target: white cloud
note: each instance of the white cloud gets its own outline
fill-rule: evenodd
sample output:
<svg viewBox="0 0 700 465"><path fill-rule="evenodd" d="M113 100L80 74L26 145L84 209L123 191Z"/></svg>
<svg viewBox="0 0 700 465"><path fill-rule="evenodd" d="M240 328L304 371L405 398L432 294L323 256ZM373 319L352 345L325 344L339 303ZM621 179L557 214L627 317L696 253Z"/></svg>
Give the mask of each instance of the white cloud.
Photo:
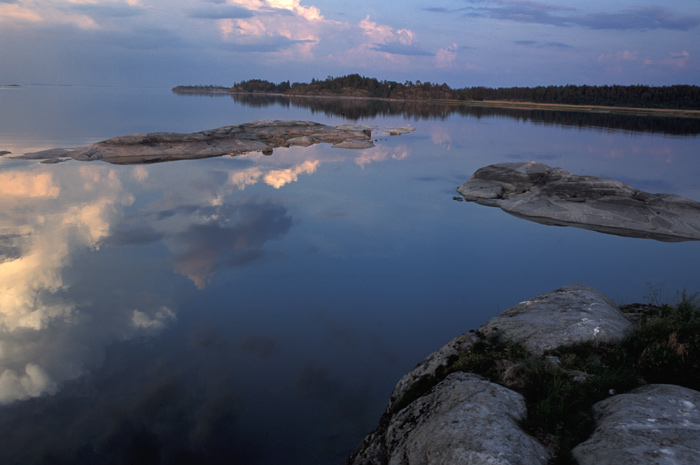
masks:
<svg viewBox="0 0 700 465"><path fill-rule="evenodd" d="M133 310L131 321L133 326L138 329L159 330L165 328L170 321L176 319L175 313L167 307L163 306L155 312L152 316L137 309Z"/></svg>
<svg viewBox="0 0 700 465"><path fill-rule="evenodd" d="M56 390L56 383L52 381L44 369L37 365L29 362L24 368L24 374L19 374L13 370L9 369L3 370L0 364L0 404L8 403L17 400L23 400L32 397L36 397L44 393L54 394Z"/></svg>
<svg viewBox="0 0 700 465"><path fill-rule="evenodd" d="M83 166L59 179L40 169L38 164L21 169L0 172L0 230L15 252L0 263L0 404L55 392L58 384L82 374L86 368L99 362L104 346L117 339L127 338L139 331L154 331L162 328L175 316L169 308L161 306L151 314L145 306L135 314L132 307L121 307L118 302L93 302L88 298L74 299L67 294L70 282L64 278L66 270L71 269L75 255L96 250L100 242L110 235L121 206L133 202L132 195L125 192L115 170L104 166ZM88 288L102 284L94 282ZM85 192L84 185L93 190Z"/></svg>
<svg viewBox="0 0 700 465"><path fill-rule="evenodd" d="M355 159L355 163L364 169L365 166L371 163L382 162L388 160L388 159L401 160L405 159L408 155L408 148L405 146L398 146L394 148L377 147L361 151L361 154Z"/></svg>

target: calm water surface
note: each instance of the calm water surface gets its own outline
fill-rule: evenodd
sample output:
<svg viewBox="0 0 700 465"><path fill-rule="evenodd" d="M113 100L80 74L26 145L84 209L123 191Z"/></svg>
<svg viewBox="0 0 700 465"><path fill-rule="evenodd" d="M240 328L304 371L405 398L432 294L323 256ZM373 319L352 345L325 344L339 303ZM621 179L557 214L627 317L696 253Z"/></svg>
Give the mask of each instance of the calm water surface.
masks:
<svg viewBox="0 0 700 465"><path fill-rule="evenodd" d="M229 97L177 96L168 90L28 86L0 90L0 149L16 154L48 148L77 146L132 132L174 131L189 132L263 119L299 119L331 124L354 122L376 126L377 147L360 151L335 149L327 145L277 150L270 158L260 154L140 166L69 162L52 166L0 156L0 404L0 463L164 463L341 464L377 422L397 378L446 342L520 301L570 283L585 283L601 290L619 303L674 298L679 291L700 292L697 269L700 245L618 237L572 228L550 227L520 220L495 209L453 201L456 187L482 165L533 159L577 173L613 177L645 191L669 192L700 200L698 134L683 135L623 129L507 114L471 114L452 110L362 109L290 104L284 101L237 101ZM391 138L382 129L409 124L417 131Z"/></svg>

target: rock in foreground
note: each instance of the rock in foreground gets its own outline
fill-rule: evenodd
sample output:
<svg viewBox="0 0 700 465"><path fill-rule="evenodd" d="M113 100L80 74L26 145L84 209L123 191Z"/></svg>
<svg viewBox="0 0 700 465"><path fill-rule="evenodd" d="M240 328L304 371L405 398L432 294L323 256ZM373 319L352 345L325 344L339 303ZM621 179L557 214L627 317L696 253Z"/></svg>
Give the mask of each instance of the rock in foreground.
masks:
<svg viewBox="0 0 700 465"><path fill-rule="evenodd" d="M633 330L634 326L608 297L596 289L581 285L569 285L518 304L506 310L502 314L487 321L478 331L486 336L495 333L501 334L503 338L520 344L529 352L536 355L541 355L546 351L564 345L592 341L603 343L617 343Z"/></svg>
<svg viewBox="0 0 700 465"><path fill-rule="evenodd" d="M612 234L630 237L648 238L669 242L700 240L700 203L673 194L652 194L640 191L618 181L600 177L574 175L560 168L553 168L539 162L530 161L490 165L476 171L471 178L456 190L467 200L488 206L496 206L515 216L548 225L571 226Z"/></svg>
<svg viewBox="0 0 700 465"><path fill-rule="evenodd" d="M452 373L426 395L416 400L391 418L388 425L366 438L364 446L348 463L356 465L416 465L420 464L509 465L545 465L550 457L545 448L537 441L523 431L519 424L525 419L527 413L524 400L520 394L471 374L463 373Z"/></svg>
<svg viewBox="0 0 700 465"><path fill-rule="evenodd" d="M68 158L83 161L100 160L115 164L141 164L215 157L259 151L270 155L273 148L281 147L300 146L305 147L319 143L331 143L334 147L356 149L362 149L374 147L371 136L373 127L352 125L329 126L313 122L293 121L255 121L255 122L186 134L165 132L144 134L134 134L117 137L88 146L64 149L60 148L25 154L15 158L49 160Z"/></svg>
<svg viewBox="0 0 700 465"><path fill-rule="evenodd" d="M673 385L645 385L628 393L615 396L598 403L593 408L597 428L588 440L574 448L572 452L579 465L616 465L661 464L688 465L700 463L700 392Z"/></svg>
<svg viewBox="0 0 700 465"><path fill-rule="evenodd" d="M629 389L625 375L615 379L620 366L603 369L610 360L602 355L627 335L633 326L611 300L595 289L580 285L570 285L518 304L485 324L478 330L457 337L429 356L398 382L376 430L369 434L348 460L349 465L545 464L574 454L580 465L596 464L609 465L676 463L682 465L700 463L700 392L678 386L653 384L638 388L626 394L615 394L616 388ZM611 343L603 346L591 344L591 354L580 353L581 346L568 353L564 345L589 341ZM592 405L596 430L588 438L589 417L587 413ZM574 439L578 445L571 451L572 443L558 443L560 437ZM498 333L507 344L495 342L490 333ZM571 409L551 405L560 401L575 406ZM565 356L547 355L547 350L556 348ZM562 425L573 428L569 437L565 431L555 432ZM575 417L571 423L563 422L563 416ZM528 431L521 429L527 417ZM512 352L514 342L519 348ZM606 399L594 404L594 399Z"/></svg>

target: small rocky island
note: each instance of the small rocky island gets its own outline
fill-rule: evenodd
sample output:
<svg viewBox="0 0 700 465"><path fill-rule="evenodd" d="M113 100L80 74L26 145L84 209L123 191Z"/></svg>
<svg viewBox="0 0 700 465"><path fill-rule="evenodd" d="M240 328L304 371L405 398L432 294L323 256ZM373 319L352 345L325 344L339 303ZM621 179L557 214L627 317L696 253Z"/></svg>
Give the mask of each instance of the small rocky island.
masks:
<svg viewBox="0 0 700 465"><path fill-rule="evenodd" d="M398 381L377 429L369 434L348 460L348 465L450 465L457 464L524 465L572 463L580 465L642 465L663 464L688 465L700 463L700 377L692 368L700 356L698 347L690 348L698 333L686 334L679 328L693 326L693 333L700 327L700 312L696 306L660 309L642 305L629 305L624 312L600 291L584 285L569 285L518 304L485 323L479 330L462 334L431 355Z"/></svg>
<svg viewBox="0 0 700 465"><path fill-rule="evenodd" d="M58 148L25 154L15 158L44 160L44 162L53 163L70 159L85 161L99 160L114 164L142 164L216 157L228 155L234 156L250 152L261 152L267 155L272 154L274 148L297 146L307 147L319 143L331 143L335 148L364 149L373 147L372 132L375 127L347 124L332 127L318 123L302 121L256 121L244 124L224 127L192 133L179 133L163 132L143 134L131 134L113 138L87 146L71 148ZM385 128L389 135L400 135L413 131L414 127L407 126L398 128Z"/></svg>
<svg viewBox="0 0 700 465"><path fill-rule="evenodd" d="M457 189L465 200L488 206L495 206L514 216L549 225L570 226L629 237L648 238L669 242L700 240L700 203L672 194L652 194L640 191L618 181L601 177L575 175L560 168L553 168L535 161L504 163L486 166L476 171L471 178Z"/></svg>

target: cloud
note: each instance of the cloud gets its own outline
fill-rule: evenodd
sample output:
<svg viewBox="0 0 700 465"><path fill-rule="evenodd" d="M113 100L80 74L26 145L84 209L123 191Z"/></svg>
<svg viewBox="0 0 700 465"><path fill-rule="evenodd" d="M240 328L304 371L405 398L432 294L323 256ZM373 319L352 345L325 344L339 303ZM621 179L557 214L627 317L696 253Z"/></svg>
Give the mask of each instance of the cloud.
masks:
<svg viewBox="0 0 700 465"><path fill-rule="evenodd" d="M438 68L449 68L454 66L457 57L458 51L458 47L456 43L454 43L447 47L439 49L436 55L435 63Z"/></svg>
<svg viewBox="0 0 700 465"><path fill-rule="evenodd" d="M218 6L202 7L189 10L187 16L191 18L204 19L238 19L249 18L253 16L253 12L249 9L233 5L224 5Z"/></svg>
<svg viewBox="0 0 700 465"><path fill-rule="evenodd" d="M527 0L494 0L487 3L480 1L472 1L472 3L484 6L477 6L466 15L473 16L481 16L493 19L515 21L515 22L541 24L565 27L582 27L595 30L654 30L661 29L686 31L700 25L700 16L694 15L675 15L665 8L659 7L650 7L634 8L616 12L605 12L589 14L581 14L574 8Z"/></svg>
<svg viewBox="0 0 700 465"><path fill-rule="evenodd" d="M0 22L6 22L10 23L16 21L41 22L43 19L39 13L29 8L26 8L20 5L11 3L0 4Z"/></svg>
<svg viewBox="0 0 700 465"><path fill-rule="evenodd" d="M95 3L77 4L73 9L84 13L93 18L132 18L136 16L144 14L143 8L138 7L139 3L137 2L126 2L126 4L115 3L111 4L107 4L103 3Z"/></svg>
<svg viewBox="0 0 700 465"><path fill-rule="evenodd" d="M203 224L192 224L174 235L173 240L185 248L173 258L175 271L189 278L198 289L203 289L209 280L220 268L242 266L264 258L265 254L263 247L267 241L281 239L291 228L292 220L284 207L269 202L261 203L253 203L237 205L231 204L210 208L216 215L209 215L211 220ZM202 209L196 210L201 213Z"/></svg>
<svg viewBox="0 0 700 465"><path fill-rule="evenodd" d="M14 172L10 171L0 173L0 198L14 197L33 198L57 198L60 192L60 188L55 183L51 173L42 173L36 174L32 173Z"/></svg>
<svg viewBox="0 0 700 465"><path fill-rule="evenodd" d="M519 40L514 42L518 45L537 48L543 49L541 48L565 49L570 49L575 48L570 45L560 42L540 42L533 40Z"/></svg>
<svg viewBox="0 0 700 465"><path fill-rule="evenodd" d="M149 172L147 168L143 166L135 166L132 171L132 174L134 178L140 182L144 182L148 179L149 175Z"/></svg>
<svg viewBox="0 0 700 465"><path fill-rule="evenodd" d="M177 319L174 312L167 307L163 306L152 315L150 315L137 309L133 310L131 321L134 328L152 330L159 330L165 328L169 321Z"/></svg>
<svg viewBox="0 0 700 465"><path fill-rule="evenodd" d="M132 196L124 191L116 171L102 166L82 167L59 180L31 165L19 170L7 170L0 174L0 203L3 213L0 217L0 229L3 233L1 244L5 258L0 264L0 404L56 392L58 385L80 375L100 361L105 346L116 339L126 339L145 330L152 332L163 327L173 314L164 310L163 305L153 306L145 301L129 306L117 299L97 304L87 295L73 289L68 296L67 290L70 284L74 288L84 282L89 293L102 284L89 279L68 282L63 275L70 269L74 280L81 268L73 263L76 254L95 253L110 234L120 206L134 202Z"/></svg>
<svg viewBox="0 0 700 465"><path fill-rule="evenodd" d="M414 46L410 45L406 45L398 43L392 43L388 44L377 44L370 47L373 50L381 52L395 55L418 56L434 56L434 54L420 49Z"/></svg>
<svg viewBox="0 0 700 465"><path fill-rule="evenodd" d="M299 174L313 174L320 164L319 160L308 160L293 168L281 170L273 170L266 174L263 179L265 183L277 189L291 182L297 182Z"/></svg>
<svg viewBox="0 0 700 465"><path fill-rule="evenodd" d="M364 169L365 166L371 163L382 162L387 160L390 158L396 160L404 160L408 155L408 150L406 146L399 146L392 148L376 147L372 149L362 151L360 155L355 159L355 163Z"/></svg>
<svg viewBox="0 0 700 465"><path fill-rule="evenodd" d="M582 26L597 30L609 29L622 30L652 30L656 29L679 30L685 31L693 28L700 24L700 17L694 15L674 16L666 9L659 7L650 7L646 8L638 8L616 13L600 13L582 16L575 20L576 24Z"/></svg>
<svg viewBox="0 0 700 465"><path fill-rule="evenodd" d="M602 63L616 62L629 61L633 62L638 60L639 53L640 52L636 51L626 50L608 54L602 54L597 58L597 62Z"/></svg>
<svg viewBox="0 0 700 465"><path fill-rule="evenodd" d="M646 66L653 67L664 70L682 69L686 67L687 63L690 60L691 54L685 50L680 52L670 52L665 58L658 59L651 57L646 57L643 63Z"/></svg>

